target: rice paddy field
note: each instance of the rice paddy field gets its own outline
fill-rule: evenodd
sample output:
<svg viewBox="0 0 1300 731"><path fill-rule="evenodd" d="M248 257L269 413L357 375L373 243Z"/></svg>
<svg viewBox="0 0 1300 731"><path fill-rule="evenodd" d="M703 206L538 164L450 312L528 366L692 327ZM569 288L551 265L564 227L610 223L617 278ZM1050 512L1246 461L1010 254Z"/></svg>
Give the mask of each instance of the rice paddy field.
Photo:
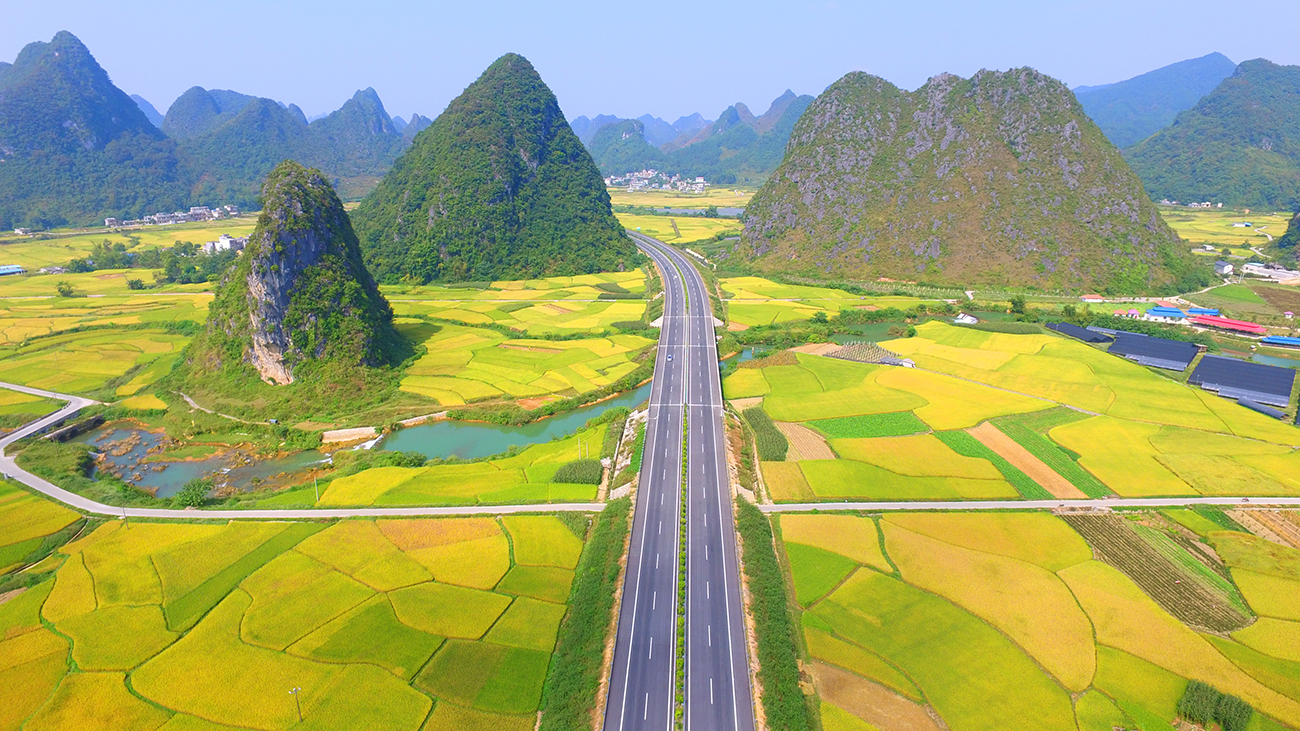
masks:
<svg viewBox="0 0 1300 731"><path fill-rule="evenodd" d="M645 190L629 192L626 188L607 188L612 204L616 206L636 206L693 209L704 209L710 206L725 207L745 207L756 191L754 188L727 188L712 188L701 194L658 190Z"/></svg>
<svg viewBox="0 0 1300 731"><path fill-rule="evenodd" d="M0 602L0 729L357 729L531 729L535 725L576 568L584 546L585 522L538 516L299 523L162 524L113 521L62 547L55 576Z"/></svg>
<svg viewBox="0 0 1300 731"><path fill-rule="evenodd" d="M1233 254L1251 258L1257 258L1248 247L1266 247L1271 239L1281 237L1287 229L1290 214L1267 211L1249 212L1225 209L1193 209L1161 207L1160 211L1166 222L1186 241L1201 249L1203 245L1213 245L1217 251L1204 253L1209 256L1222 256L1216 252L1223 247L1233 248ZM1237 225L1247 223L1252 226Z"/></svg>
<svg viewBox="0 0 1300 731"><path fill-rule="evenodd" d="M708 240L719 234L739 234L743 226L737 218L705 218L701 216L670 216L615 213L616 217L625 229L642 233L670 244L687 244Z"/></svg>
<svg viewBox="0 0 1300 731"><path fill-rule="evenodd" d="M1244 700L1256 710L1247 729L1269 731L1300 725L1300 632L1291 611L1266 597L1299 595L1300 551L1196 516L1217 529L1200 536L1159 512L1086 517L1103 521L1106 537L1066 516L1012 512L993 514L785 514L776 518L802 633L801 650L817 691L823 729L934 728L935 716L951 729L1027 728L1090 731L1170 729L1188 681L1199 681ZM1223 625L1214 600L1237 607L1234 621Z"/></svg>
<svg viewBox="0 0 1300 731"><path fill-rule="evenodd" d="M836 458L762 464L771 500L779 502L857 499L950 499L1000 497L1144 497L1186 495L1300 495L1300 428L1261 415L1215 395L1175 381L1136 364L1062 336L994 333L931 322L918 326L916 337L887 341L881 345L917 363L913 369L865 364L800 353L792 364L737 368L722 384L727 399L762 399L762 407L774 421L802 424L823 435Z"/></svg>
<svg viewBox="0 0 1300 731"><path fill-rule="evenodd" d="M200 246L206 242L215 240L223 233L237 238L249 235L256 225L256 215L248 215L219 221L161 226L146 226L121 232L104 229L97 231L73 232L55 232L25 236L8 235L0 236L0 264L18 264L31 271L47 266L63 266L71 260L85 256L94 245L105 241L124 244L133 252L169 247L178 242L189 242Z"/></svg>
<svg viewBox="0 0 1300 731"><path fill-rule="evenodd" d="M766 325L808 319L820 312L829 317L838 314L841 310L857 308L872 309L898 308L907 309L920 304L937 304L936 300L896 296L859 296L834 288L783 284L759 277L726 277L720 280L729 322L733 329L742 329L758 325Z"/></svg>
<svg viewBox="0 0 1300 731"><path fill-rule="evenodd" d="M439 464L417 468L389 467L374 468L334 480L322 494L319 505L334 507L425 505L519 504L524 503L593 501L597 496L597 484L553 483L556 472L564 465L590 455L602 442L607 425L602 424L594 428L583 430L567 438L529 447L512 456L474 462Z"/></svg>

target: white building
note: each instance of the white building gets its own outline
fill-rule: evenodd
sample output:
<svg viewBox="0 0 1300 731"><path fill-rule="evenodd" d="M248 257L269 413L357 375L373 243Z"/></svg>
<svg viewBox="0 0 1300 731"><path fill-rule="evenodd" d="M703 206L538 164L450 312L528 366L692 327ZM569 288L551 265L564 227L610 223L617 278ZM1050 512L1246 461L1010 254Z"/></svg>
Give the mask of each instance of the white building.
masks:
<svg viewBox="0 0 1300 731"><path fill-rule="evenodd" d="M1233 264L1220 260L1215 263L1214 268L1215 274L1218 276L1231 276L1234 270Z"/></svg>
<svg viewBox="0 0 1300 731"><path fill-rule="evenodd" d="M205 243L202 248L205 253L212 254L219 252L232 250L237 251L242 251L246 244L248 238L236 238L232 237L227 234L222 234L217 241L210 241Z"/></svg>

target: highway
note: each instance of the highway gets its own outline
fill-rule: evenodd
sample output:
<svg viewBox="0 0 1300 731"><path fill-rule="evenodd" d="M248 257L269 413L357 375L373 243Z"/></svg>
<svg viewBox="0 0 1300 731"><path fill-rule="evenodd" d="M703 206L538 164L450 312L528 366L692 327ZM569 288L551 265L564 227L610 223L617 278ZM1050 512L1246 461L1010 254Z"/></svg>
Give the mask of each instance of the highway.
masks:
<svg viewBox="0 0 1300 731"><path fill-rule="evenodd" d="M670 729L674 721L674 689L679 541L684 394L689 351L685 312L685 290L677 270L662 252L642 245L663 273L665 307L656 361L636 503L605 714L604 730Z"/></svg>
<svg viewBox="0 0 1300 731"><path fill-rule="evenodd" d="M680 500L681 409L684 405L688 417L687 454L687 599L685 720L687 729L752 731L754 719L727 466L721 392L713 318L703 279L682 254L651 238L633 233L633 238L664 273L666 306L660 342L661 354L674 353L673 369L664 371L669 383L660 400L651 399L665 415L671 402L675 430L661 420L654 432L658 451L668 461L676 454L678 471L668 475L654 467L642 472L614 661L604 729L666 729L672 725L672 676L645 654L643 663L637 636L656 635L661 619L646 616L642 585L653 585L675 576L657 576L648 555L670 549L666 541L652 541L646 549L646 528L659 518L641 514L665 501ZM665 715L656 716L654 705L665 705ZM665 698L657 699L652 690L662 688ZM643 703L642 714L636 714L636 702ZM674 551L673 571L678 565ZM674 504L674 527L678 512Z"/></svg>

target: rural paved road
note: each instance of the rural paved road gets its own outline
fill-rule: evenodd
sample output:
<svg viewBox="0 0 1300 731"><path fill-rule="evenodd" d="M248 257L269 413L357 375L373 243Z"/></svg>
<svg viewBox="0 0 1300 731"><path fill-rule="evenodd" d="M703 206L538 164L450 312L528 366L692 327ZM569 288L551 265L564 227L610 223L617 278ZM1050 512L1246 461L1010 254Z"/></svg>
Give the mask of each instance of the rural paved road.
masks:
<svg viewBox="0 0 1300 731"><path fill-rule="evenodd" d="M666 308L660 348L678 354L677 368L665 375L684 378L681 388L651 399L651 404L673 405L677 439L663 446L663 454L675 453L677 473L660 479L654 470L644 474L638 494L638 519L645 506L656 507L669 489L680 500L681 410L685 405L689 430L686 440L687 545L686 662L685 722L687 730L753 731L754 716L727 466L721 394L713 316L702 276L681 253L649 237L633 233L633 238L663 271L671 308ZM637 662L639 651L632 639L642 631L641 606L626 603L635 593L634 566L648 572L648 553L630 557L610 695L605 730L670 728L672 688L667 686L668 716L656 718L644 708L639 719L634 709L637 700L652 707L656 700L649 692L629 689L657 681L662 668L648 662ZM670 430L664 424L659 431L671 439ZM633 550L639 541L634 526Z"/></svg>
<svg viewBox="0 0 1300 731"><path fill-rule="evenodd" d="M791 503L760 505L760 510L766 513L821 511L863 511L870 512L936 510L1037 510L1063 508L1114 508L1121 507L1144 508L1181 507L1196 505L1228 505L1249 507L1288 506L1300 506L1300 497L1170 497L1166 498L1113 498L1107 499L967 501L847 502Z"/></svg>
<svg viewBox="0 0 1300 731"><path fill-rule="evenodd" d="M308 519L362 517L404 517L460 515L489 515L538 512L597 512L603 508L602 504L592 503L400 508L238 510L191 510L124 508L105 505L66 490L24 470L16 465L14 458L3 453L6 447L16 441L74 415L84 407L97 403L89 399L1 382L0 387L29 394L67 402L64 408L27 424L0 440L0 472L33 489L82 512L102 515L150 518L169 518L226 520L235 519Z"/></svg>

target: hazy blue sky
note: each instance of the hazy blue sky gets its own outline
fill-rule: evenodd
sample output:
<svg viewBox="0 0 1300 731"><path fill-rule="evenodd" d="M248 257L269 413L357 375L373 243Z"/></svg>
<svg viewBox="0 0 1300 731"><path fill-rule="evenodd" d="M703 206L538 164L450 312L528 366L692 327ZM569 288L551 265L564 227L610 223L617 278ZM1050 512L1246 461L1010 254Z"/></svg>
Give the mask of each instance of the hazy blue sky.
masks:
<svg viewBox="0 0 1300 731"><path fill-rule="evenodd" d="M911 89L943 70L967 76L982 68L1032 66L1074 85L1114 82L1173 62L1220 50L1235 61L1261 57L1288 64L1300 63L1293 30L1300 25L1300 3L1295 0L1160 0L1021 0L991 1L935 0L801 2L773 0L643 0L639 2L422 2L418 0L234 0L206 4L137 0L8 0L0 30L0 59L11 61L24 44L68 29L84 41L121 89L147 97L161 112L190 85L230 89L299 104L309 116L335 109L357 89L373 85L391 114L434 116L496 57L510 50L528 56L554 91L568 117L601 113L635 116L648 112L670 120L697 110L712 119L730 103L744 101L758 114L786 88L814 95L848 71L864 70Z"/></svg>

